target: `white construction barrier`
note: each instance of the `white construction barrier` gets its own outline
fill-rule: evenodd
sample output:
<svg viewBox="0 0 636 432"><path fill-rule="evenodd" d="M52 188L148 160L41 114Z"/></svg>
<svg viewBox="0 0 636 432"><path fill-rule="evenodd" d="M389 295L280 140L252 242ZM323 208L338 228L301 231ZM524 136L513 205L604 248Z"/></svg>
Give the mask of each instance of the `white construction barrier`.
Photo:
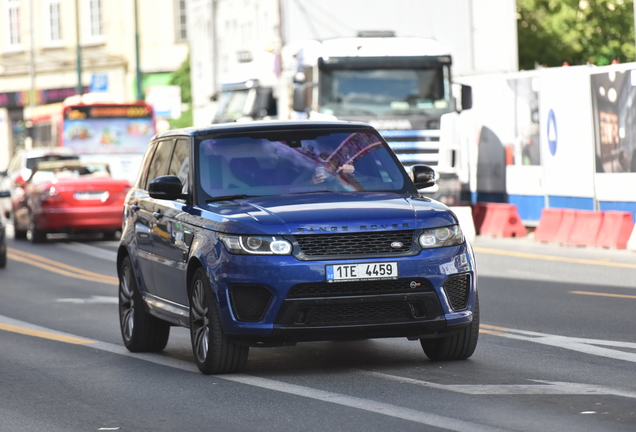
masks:
<svg viewBox="0 0 636 432"><path fill-rule="evenodd" d="M462 230L466 239L472 242L476 239L476 231L473 218L472 212L472 208L469 206L453 206L449 208L455 213L455 214L459 220L459 223Z"/></svg>
<svg viewBox="0 0 636 432"><path fill-rule="evenodd" d="M629 240L628 239L627 248L628 250L635 251L636 253L636 225L635 225Z"/></svg>

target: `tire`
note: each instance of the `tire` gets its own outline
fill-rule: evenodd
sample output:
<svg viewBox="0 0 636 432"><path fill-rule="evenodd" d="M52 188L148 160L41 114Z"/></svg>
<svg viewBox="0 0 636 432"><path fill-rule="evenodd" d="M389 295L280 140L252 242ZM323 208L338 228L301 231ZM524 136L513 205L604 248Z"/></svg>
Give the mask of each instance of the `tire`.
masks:
<svg viewBox="0 0 636 432"><path fill-rule="evenodd" d="M35 224L32 220L29 226L29 230L27 232L27 238L33 243L41 243L46 242L47 238L47 234L46 231L40 230L35 227Z"/></svg>
<svg viewBox="0 0 636 432"><path fill-rule="evenodd" d="M22 240L27 238L27 230L21 230L17 228L17 223L14 216L13 220L14 230L14 238L17 240Z"/></svg>
<svg viewBox="0 0 636 432"><path fill-rule="evenodd" d="M6 267L7 259L7 255L6 248L1 252L0 253L0 268L4 268Z"/></svg>
<svg viewBox="0 0 636 432"><path fill-rule="evenodd" d="M157 352L163 350L166 346L169 338L170 324L151 315L144 309L144 302L138 289L132 265L129 257L125 257L121 264L119 271L119 320L123 343L130 352Z"/></svg>
<svg viewBox="0 0 636 432"><path fill-rule="evenodd" d="M459 332L445 337L432 339L420 339L420 342L426 356L432 360L438 361L445 360L463 360L471 357L475 350L478 341L480 316L479 313L479 301L476 294L473 312L473 319L470 325L466 327Z"/></svg>
<svg viewBox="0 0 636 432"><path fill-rule="evenodd" d="M241 371L245 365L249 351L249 347L236 344L225 335L222 328L218 307L206 275L200 267L195 273L189 292L190 308L190 328L192 348L195 361L200 371L205 374L220 374L235 373Z"/></svg>
<svg viewBox="0 0 636 432"><path fill-rule="evenodd" d="M113 231L105 231L103 234L103 239L107 241L119 241L120 239L120 234L119 230L115 230Z"/></svg>

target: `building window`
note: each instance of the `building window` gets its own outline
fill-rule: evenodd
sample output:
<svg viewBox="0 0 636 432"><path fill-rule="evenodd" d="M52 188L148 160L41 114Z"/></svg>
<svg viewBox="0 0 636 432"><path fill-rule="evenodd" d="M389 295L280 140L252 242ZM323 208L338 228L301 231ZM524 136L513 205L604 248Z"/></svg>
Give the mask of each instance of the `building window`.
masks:
<svg viewBox="0 0 636 432"><path fill-rule="evenodd" d="M62 40L61 30L60 1L61 0L48 0L46 3L46 10L47 38L49 42L57 42Z"/></svg>
<svg viewBox="0 0 636 432"><path fill-rule="evenodd" d="M175 0L176 34L176 41L187 41L188 34L187 33L187 0Z"/></svg>
<svg viewBox="0 0 636 432"><path fill-rule="evenodd" d="M20 45L20 33L19 16L19 12L20 0L8 0L6 4L7 5L8 33L8 42L9 46L16 46Z"/></svg>
<svg viewBox="0 0 636 432"><path fill-rule="evenodd" d="M89 0L89 16L90 32L90 36L93 37L102 36L102 25L101 4L101 0Z"/></svg>

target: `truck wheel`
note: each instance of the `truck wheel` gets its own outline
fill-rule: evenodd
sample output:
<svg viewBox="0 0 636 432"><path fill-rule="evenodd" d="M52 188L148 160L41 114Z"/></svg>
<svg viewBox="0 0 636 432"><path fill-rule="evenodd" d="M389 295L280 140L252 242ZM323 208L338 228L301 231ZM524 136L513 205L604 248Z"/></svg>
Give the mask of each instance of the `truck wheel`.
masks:
<svg viewBox="0 0 636 432"><path fill-rule="evenodd" d="M122 337L125 347L132 352L155 352L163 350L167 344L170 331L170 325L146 312L144 308L144 302L138 289L130 257L126 257L121 263L119 273L119 318Z"/></svg>
<svg viewBox="0 0 636 432"><path fill-rule="evenodd" d="M473 320L471 324L463 329L459 332L446 337L431 339L420 339L420 342L426 356L433 360L461 360L469 358L474 352L477 344L479 332L479 301L476 295L473 313Z"/></svg>
<svg viewBox="0 0 636 432"><path fill-rule="evenodd" d="M191 340L194 357L199 370L205 374L216 374L235 373L240 371L246 363L250 347L238 345L228 338L223 331L217 304L213 294L205 272L200 267L194 275L190 291L190 324Z"/></svg>

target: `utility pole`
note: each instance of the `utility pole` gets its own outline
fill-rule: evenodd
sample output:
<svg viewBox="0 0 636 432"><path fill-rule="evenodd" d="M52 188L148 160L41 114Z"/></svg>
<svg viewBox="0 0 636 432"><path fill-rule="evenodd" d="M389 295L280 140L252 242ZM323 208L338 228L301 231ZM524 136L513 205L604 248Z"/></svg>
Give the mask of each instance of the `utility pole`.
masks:
<svg viewBox="0 0 636 432"><path fill-rule="evenodd" d="M79 11L79 7L78 0L75 0L76 26L76 61L77 79L76 92L79 96L83 94L82 76L82 54L80 42L80 28Z"/></svg>
<svg viewBox="0 0 636 432"><path fill-rule="evenodd" d="M143 100L142 85L142 76L140 66L140 54L139 39L138 16L138 0L134 0L134 8L135 30L135 45L136 67L136 100Z"/></svg>
<svg viewBox="0 0 636 432"><path fill-rule="evenodd" d="M32 110L36 105L36 92L35 77L36 73L35 48L35 40L34 17L35 12L33 0L30 0L29 9L30 7L30 43L31 47L30 52L30 57L29 72L31 89L30 90L29 105Z"/></svg>

